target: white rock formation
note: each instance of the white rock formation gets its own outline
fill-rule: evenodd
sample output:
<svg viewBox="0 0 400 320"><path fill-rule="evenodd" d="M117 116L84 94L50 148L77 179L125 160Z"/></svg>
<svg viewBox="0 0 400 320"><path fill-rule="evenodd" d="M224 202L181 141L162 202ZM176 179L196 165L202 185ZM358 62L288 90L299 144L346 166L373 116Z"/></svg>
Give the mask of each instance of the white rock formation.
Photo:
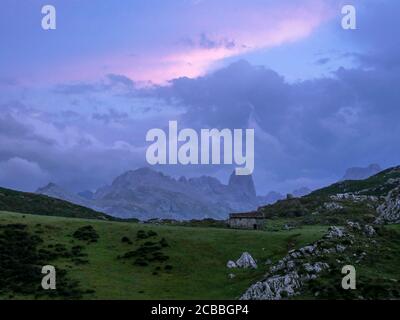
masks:
<svg viewBox="0 0 400 320"><path fill-rule="evenodd" d="M253 258L248 252L244 252L241 256L236 262L237 267L242 268L251 268L256 269L257 267L256 261Z"/></svg>
<svg viewBox="0 0 400 320"><path fill-rule="evenodd" d="M384 203L380 205L377 209L378 218L376 219L375 223L381 224L384 223L400 223L400 187L397 187L390 192L385 198Z"/></svg>
<svg viewBox="0 0 400 320"><path fill-rule="evenodd" d="M327 234L325 236L326 240L327 239L341 238L345 236L345 233L343 228L341 227L331 226L328 230Z"/></svg>

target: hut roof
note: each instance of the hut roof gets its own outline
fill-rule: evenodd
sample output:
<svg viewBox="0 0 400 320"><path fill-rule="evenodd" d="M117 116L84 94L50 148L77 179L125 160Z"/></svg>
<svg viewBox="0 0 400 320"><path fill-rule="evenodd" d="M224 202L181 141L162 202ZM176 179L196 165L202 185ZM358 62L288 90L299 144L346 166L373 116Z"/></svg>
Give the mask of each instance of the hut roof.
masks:
<svg viewBox="0 0 400 320"><path fill-rule="evenodd" d="M262 213L255 211L256 212L238 213L234 213L230 214L230 218L233 219L241 219L245 218L252 219L264 219L264 215Z"/></svg>

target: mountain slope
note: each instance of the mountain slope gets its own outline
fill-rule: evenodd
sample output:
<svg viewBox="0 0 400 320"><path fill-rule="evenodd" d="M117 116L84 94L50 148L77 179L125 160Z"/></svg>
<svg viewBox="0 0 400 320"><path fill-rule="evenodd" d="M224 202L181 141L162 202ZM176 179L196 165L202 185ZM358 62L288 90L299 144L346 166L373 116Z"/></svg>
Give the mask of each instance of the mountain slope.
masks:
<svg viewBox="0 0 400 320"><path fill-rule="evenodd" d="M3 211L18 212L30 214L78 218L112 220L114 219L107 215L66 201L53 198L44 195L40 195L31 193L21 192L4 188L0 188L0 210Z"/></svg>
<svg viewBox="0 0 400 320"><path fill-rule="evenodd" d="M258 211L262 213L268 218L278 217L291 218L298 218L307 224L320 223L328 224L331 223L343 223L347 220L352 219L368 222L374 221L377 217L377 208L386 202L388 194L400 186L400 166L385 170L365 180L351 180L339 182L332 185L315 191L301 198L297 198L281 200L272 205L260 207ZM392 202L397 199L389 199Z"/></svg>
<svg viewBox="0 0 400 320"><path fill-rule="evenodd" d="M325 188L323 188L313 192L311 195L316 196L326 196L338 194L343 193L353 193L359 195L368 195L383 196L387 195L390 191L399 185L400 181L400 166L390 168L383 171L366 179L362 180L352 180L342 181L334 184Z"/></svg>
<svg viewBox="0 0 400 320"><path fill-rule="evenodd" d="M348 180L361 180L366 179L382 171L381 167L377 164L372 164L367 167L356 167L350 168L346 170L345 174L341 180L341 181Z"/></svg>
<svg viewBox="0 0 400 320"><path fill-rule="evenodd" d="M232 173L228 185L224 185L216 178L205 176L188 179L184 177L177 179L148 168L141 168L136 170L127 172L117 177L110 185L100 188L92 195L90 199L69 193L58 186L51 184L36 191L39 193L62 199L122 218L138 218L144 220L155 218L186 220L184 219L203 219L207 218L226 219L229 213L253 210L257 208L260 200L256 195L254 184L251 176L236 176Z"/></svg>
<svg viewBox="0 0 400 320"><path fill-rule="evenodd" d="M81 291L91 290L82 298L91 299L235 299L254 281L260 277L264 271L261 262L267 259L277 260L286 252L288 244L295 240L295 246L299 247L316 240L325 232L326 228L314 226L291 232L284 231L272 233L211 228L176 227L146 224L63 218L31 215L24 216L16 213L0 213L0 237L5 227L18 224L27 225L26 231L33 235L39 236L43 241L37 249L65 248L68 254L75 246L80 248L81 259L75 262L67 257L45 262L58 268L66 270L68 277L78 281ZM135 265L135 258L120 258L126 254L142 248L149 241L157 245L162 238L169 245L161 249L166 261L151 260L147 265ZM237 270L235 279L229 279L228 274L233 271L226 268L226 261L239 258L244 251L249 251L260 263L259 270ZM97 241L89 243L73 236L76 231L89 226L98 236ZM2 293L0 289L0 300L14 293L14 299L31 297L23 294L18 296L13 292ZM147 239L139 239L138 235L152 231L153 235ZM57 290L66 291L65 284L57 279ZM14 284L13 279L7 279L5 275L2 279ZM121 241L123 237L129 238L131 243Z"/></svg>

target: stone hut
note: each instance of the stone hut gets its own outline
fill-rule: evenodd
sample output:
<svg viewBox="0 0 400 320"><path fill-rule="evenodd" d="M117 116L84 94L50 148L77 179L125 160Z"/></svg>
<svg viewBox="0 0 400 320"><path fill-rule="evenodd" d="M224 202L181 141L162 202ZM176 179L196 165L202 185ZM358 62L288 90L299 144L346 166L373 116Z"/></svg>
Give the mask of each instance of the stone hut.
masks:
<svg viewBox="0 0 400 320"><path fill-rule="evenodd" d="M228 222L229 227L231 228L240 229L244 229L259 230L263 228L266 220L263 214L259 212L249 212L247 213L236 213L230 214Z"/></svg>

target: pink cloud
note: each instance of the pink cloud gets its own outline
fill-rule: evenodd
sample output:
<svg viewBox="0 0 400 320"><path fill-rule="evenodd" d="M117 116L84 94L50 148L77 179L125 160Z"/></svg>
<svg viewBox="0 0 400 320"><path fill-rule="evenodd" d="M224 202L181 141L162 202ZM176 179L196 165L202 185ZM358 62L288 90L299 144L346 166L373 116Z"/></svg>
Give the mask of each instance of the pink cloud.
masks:
<svg viewBox="0 0 400 320"><path fill-rule="evenodd" d="M217 64L225 59L243 55L257 50L275 47L307 38L323 23L331 19L335 14L332 4L335 0L330 1L322 0L303 0L300 5L298 1L287 2L261 3L257 6L251 5L238 9L233 5L224 7L223 13L217 11L217 7L213 10L213 5L217 6L215 2L201 2L191 7L190 11L179 14L174 17L180 27L187 25L185 30L181 27L178 31L170 32L170 37L165 38L160 34L160 39L156 39L140 48L137 55L129 55L126 50L116 49L114 53L106 52L95 57L81 57L78 62L64 64L63 69L56 72L52 70L47 79L74 80L85 80L98 77L108 73L117 73L126 75L136 81L146 83L150 82L160 84L165 83L169 80L180 77L197 77L203 75ZM178 42L186 36L195 38L204 33L212 39L231 39L233 45L229 46L217 42L216 46L203 46L196 42L191 45Z"/></svg>
<svg viewBox="0 0 400 320"><path fill-rule="evenodd" d="M301 40L310 36L315 29L334 15L331 9L326 3L320 1L308 1L308 7L303 4L301 8L295 5L272 8L255 9L224 14L225 18L230 20L221 25L212 26L211 34L213 39L234 39L234 47L222 46L209 48L198 46L175 46L171 52L151 52L141 63L140 67L135 66L131 68L127 65L123 72L134 79L143 81L150 80L155 83L163 83L171 79L181 77L195 77L203 75L215 64L225 59L246 54L257 50L270 48Z"/></svg>

